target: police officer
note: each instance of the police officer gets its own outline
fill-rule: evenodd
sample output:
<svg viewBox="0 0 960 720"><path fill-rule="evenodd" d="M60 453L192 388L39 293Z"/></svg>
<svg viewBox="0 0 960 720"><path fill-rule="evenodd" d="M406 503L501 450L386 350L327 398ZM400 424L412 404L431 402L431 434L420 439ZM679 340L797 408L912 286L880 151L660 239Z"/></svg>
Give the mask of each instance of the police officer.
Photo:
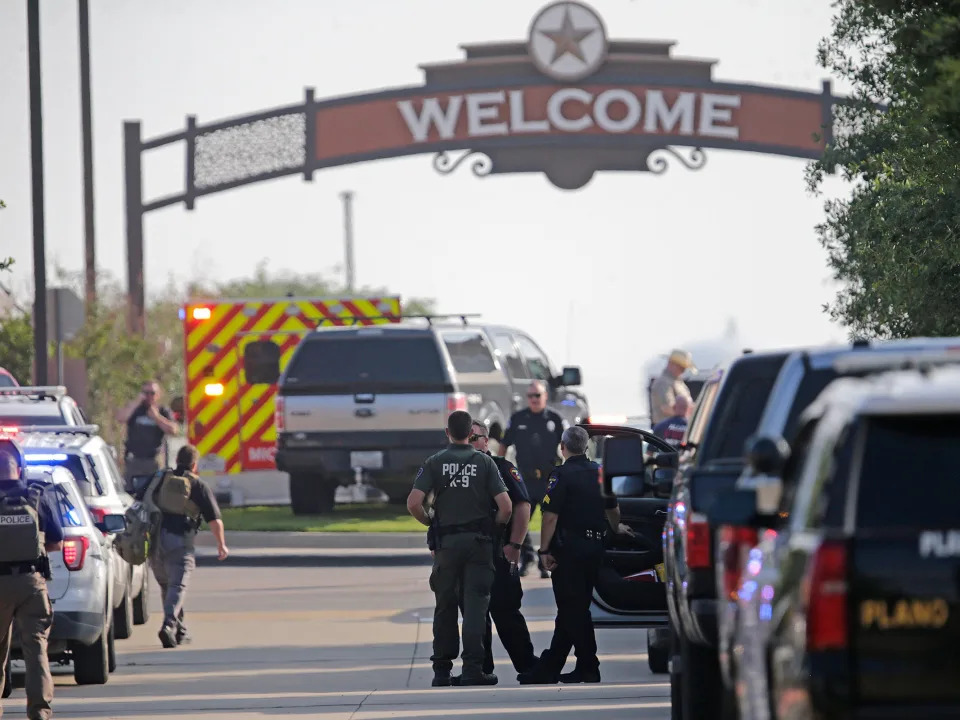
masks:
<svg viewBox="0 0 960 720"><path fill-rule="evenodd" d="M547 568L552 571L552 582L557 608L554 634L549 649L543 652L536 666L529 672L517 676L521 684L541 684L599 682L600 676L595 635L590 612L590 603L604 551L603 540L608 522L620 532L627 532L628 528L620 525L619 509L615 497L605 497L598 482L599 466L585 457L589 436L583 428L571 427L564 431L561 443L565 463L553 472L542 507L543 515L540 552ZM577 663L574 671L560 675L572 647L576 650Z"/></svg>
<svg viewBox="0 0 960 720"><path fill-rule="evenodd" d="M46 584L49 574L47 553L62 549L63 533L54 501L35 486L28 488L23 479L23 455L18 445L10 439L0 439L0 656L2 668L8 664L11 642L12 620L17 622L26 669L27 717L33 720L45 720L53 716L51 706L54 688L47 655L47 646L53 615ZM3 690L4 677L0 677L0 696Z"/></svg>
<svg viewBox="0 0 960 720"><path fill-rule="evenodd" d="M508 527L502 538L503 546L502 550L495 548L494 559L495 573L491 594L484 638L485 656L483 669L485 673L493 673L492 636L491 618L496 625L499 638L518 673L526 672L532 668L536 660L528 628L521 611L523 593L520 578L517 571L523 540L527 533L531 509L529 497L523 479L515 466L504 458L491 456L506 486L512 505L512 516ZM474 420L470 441L474 449L488 455L489 434L485 424Z"/></svg>
<svg viewBox="0 0 960 720"><path fill-rule="evenodd" d="M171 409L160 404L162 392L158 383L154 381L147 381L142 386L140 396L118 411L116 416L118 421L125 424L127 428L127 434L125 450L125 476L128 491L133 491L133 477L153 474L161 467L160 460L161 451L166 436L177 434L178 427Z"/></svg>
<svg viewBox="0 0 960 720"><path fill-rule="evenodd" d="M517 465L526 485L531 502L534 507L541 504L546 491L547 480L557 464L557 450L564 427L563 419L559 414L547 408L548 390L546 383L536 379L527 389L528 408L513 414L500 446L499 455L504 456L511 445L516 445L516 455ZM528 534L524 542L524 556L520 574L526 575L526 566L533 558L532 544ZM550 576L539 560L538 565L542 579Z"/></svg>
<svg viewBox="0 0 960 720"><path fill-rule="evenodd" d="M227 558L229 551L225 543L224 527L219 507L212 490L197 476L198 450L190 445L185 445L178 451L175 469L162 472L137 495L140 500L149 492L155 504L160 508L162 514L160 535L150 555L150 563L161 590L164 614L163 624L158 634L163 648L172 648L187 641L188 633L183 621L184 599L189 578L196 565L195 554L195 536L203 519L207 522L218 546L218 557L221 561Z"/></svg>
<svg viewBox="0 0 960 720"><path fill-rule="evenodd" d="M652 383L650 391L650 407L651 421L654 426L671 417L674 413L674 404L677 396L685 396L691 407L693 403L692 396L688 387L681 378L682 374L689 369L695 369L691 353L676 348L670 354L667 364L659 377Z"/></svg>
<svg viewBox="0 0 960 720"><path fill-rule="evenodd" d="M434 491L435 497L433 505L436 541L430 584L436 599L433 629L434 636L432 661L434 673L433 687L451 685L450 671L459 651L460 640L457 626L459 591L463 589L463 672L460 685L495 685L498 677L482 671L484 656L483 637L494 573L493 558L493 540L499 526L505 525L511 515L512 506L506 488L492 459L469 445L473 418L466 411L455 411L448 417L446 433L450 443L446 449L428 458L420 468L407 501L409 513L424 525L430 526L432 521L423 506L427 493ZM497 507L495 516L491 511L493 503Z"/></svg>

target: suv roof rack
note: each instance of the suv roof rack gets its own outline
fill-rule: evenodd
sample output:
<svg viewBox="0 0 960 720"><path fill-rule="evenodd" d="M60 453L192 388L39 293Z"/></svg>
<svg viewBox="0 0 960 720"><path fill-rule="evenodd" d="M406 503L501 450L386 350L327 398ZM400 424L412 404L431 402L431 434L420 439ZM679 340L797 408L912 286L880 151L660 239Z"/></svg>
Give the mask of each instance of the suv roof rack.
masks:
<svg viewBox="0 0 960 720"><path fill-rule="evenodd" d="M426 319L428 324L432 326L434 320L439 320L455 318L459 318L464 326L468 326L468 318L477 318L482 316L478 313L471 314L469 313L455 313L453 314L429 314L403 315L401 319Z"/></svg>
<svg viewBox="0 0 960 720"><path fill-rule="evenodd" d="M67 395L67 388L61 385L59 386L32 386L6 387L0 388L0 397L31 397L35 396L41 399L49 398L58 400Z"/></svg>
<svg viewBox="0 0 960 720"><path fill-rule="evenodd" d="M25 435L29 434L76 435L86 435L90 436L95 435L99 432L99 426L94 424L86 425L39 425L17 426L6 426L0 425L0 436L14 434Z"/></svg>
<svg viewBox="0 0 960 720"><path fill-rule="evenodd" d="M464 326L468 325L468 318L477 318L482 316L478 313L473 314L467 313L456 313L452 314L414 314L388 315L355 317L337 318L343 325L352 326L364 321L380 319L393 320L425 319L431 327L434 320L438 320L455 318L459 318ZM320 318L317 324L318 328L327 326L330 320L325 318Z"/></svg>
<svg viewBox="0 0 960 720"><path fill-rule="evenodd" d="M834 369L841 373L866 372L877 372L901 370L920 370L934 366L953 365L960 364L960 352L946 352L935 350L922 351L918 349L899 352L872 353L860 355L842 355L836 358L832 364Z"/></svg>

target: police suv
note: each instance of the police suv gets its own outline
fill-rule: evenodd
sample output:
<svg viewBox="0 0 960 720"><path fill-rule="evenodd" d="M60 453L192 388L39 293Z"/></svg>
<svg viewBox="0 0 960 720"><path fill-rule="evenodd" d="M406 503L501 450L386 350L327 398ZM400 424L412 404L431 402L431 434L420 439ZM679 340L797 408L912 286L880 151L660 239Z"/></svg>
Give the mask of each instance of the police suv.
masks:
<svg viewBox="0 0 960 720"><path fill-rule="evenodd" d="M833 382L801 416L790 462L797 468L792 492L770 492L770 483L738 490L711 513L718 520L743 527L774 528L751 554L742 587L749 603L740 609L745 621L738 633L743 671L737 679L744 718L814 718L957 717L960 713L960 657L957 653L960 600L960 496L955 485L960 458L960 367L886 373L865 379L846 378Z"/></svg>
<svg viewBox="0 0 960 720"><path fill-rule="evenodd" d="M46 485L45 496L52 506L57 508L64 534L63 549L49 555L52 578L47 583L48 593L53 607L54 619L48 643L48 656L52 662L72 662L75 681L79 684L105 684L116 666L113 625L114 613L112 573L114 550L108 535L123 528L123 516L108 515L100 522L94 521L81 496L74 477L64 466L42 468L28 467L26 475L28 482ZM10 660L23 659L15 623ZM5 684L5 694L13 685ZM5 670L10 675L10 663Z"/></svg>

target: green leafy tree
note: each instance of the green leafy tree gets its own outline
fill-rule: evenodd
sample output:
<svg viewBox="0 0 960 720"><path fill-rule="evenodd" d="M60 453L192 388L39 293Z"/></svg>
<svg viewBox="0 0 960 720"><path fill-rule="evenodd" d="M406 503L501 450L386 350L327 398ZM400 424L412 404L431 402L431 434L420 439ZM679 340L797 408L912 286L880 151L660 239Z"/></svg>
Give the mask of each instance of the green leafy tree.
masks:
<svg viewBox="0 0 960 720"><path fill-rule="evenodd" d="M0 317L0 365L9 371L22 383L28 383L32 375L33 343L33 330L30 315L17 311L12 311L4 317Z"/></svg>
<svg viewBox="0 0 960 720"><path fill-rule="evenodd" d="M834 143L808 171L808 186L815 192L821 188L826 173L837 167L852 187L849 198L826 202L826 219L818 228L819 239L828 252L828 262L843 288L827 311L856 335L885 337L960 335L960 205L960 2L925 2L901 0L839 0L832 34L820 44L820 64L849 81L853 89L852 101L838 108Z"/></svg>

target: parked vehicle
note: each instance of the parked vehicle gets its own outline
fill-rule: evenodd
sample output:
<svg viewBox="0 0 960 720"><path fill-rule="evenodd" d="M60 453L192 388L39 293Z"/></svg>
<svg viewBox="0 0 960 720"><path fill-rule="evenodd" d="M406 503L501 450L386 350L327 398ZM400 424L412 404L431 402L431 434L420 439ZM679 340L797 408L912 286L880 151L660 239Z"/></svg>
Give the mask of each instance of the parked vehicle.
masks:
<svg viewBox="0 0 960 720"><path fill-rule="evenodd" d="M123 479L104 440L96 434L96 426L25 427L16 437L23 449L28 467L46 469L61 466L71 473L90 514L96 523L103 523L108 515L123 515L134 500L123 488ZM116 639L126 639L132 635L133 626L146 623L149 616L149 575L145 565L132 566L121 558L119 553L111 552L108 557L113 566L111 576L113 586L111 593L114 603L114 630ZM116 533L109 533L104 538L112 543Z"/></svg>
<svg viewBox="0 0 960 720"><path fill-rule="evenodd" d="M501 326L442 323L428 319L368 327L325 327L311 333L301 341L280 380L277 401L277 468L290 473L291 504L295 513L327 512L333 505L336 487L353 481L371 480L396 503L405 500L414 474L425 457L445 446L444 424L447 413L465 409L490 429L491 438L500 439L512 412L525 406L524 391L533 379L545 380L549 388L548 406L557 411L569 426L584 421L589 414L585 396L575 388L581 383L580 368L568 367L559 372L529 335L515 329Z"/></svg>
<svg viewBox="0 0 960 720"><path fill-rule="evenodd" d="M733 711L733 699L723 692L716 646L718 602L713 557L713 532L705 513L720 494L732 489L744 466L744 447L747 439L755 432L768 396L788 352L746 353L705 383L681 446L680 467L674 480L663 536L668 605L672 635L670 673L673 717L694 720L725 717Z"/></svg>
<svg viewBox="0 0 960 720"><path fill-rule="evenodd" d="M832 383L800 417L793 492L785 480L778 496L764 487L739 489L718 503L712 514L720 521L765 532L745 572L756 589L741 607L742 626L736 640L743 645L742 671L738 675L746 718L953 717L960 713L956 632L952 618L960 609L960 594L957 589L960 503L954 476L960 460L960 367L921 371L897 371L865 379L843 378ZM773 485L786 457L772 454L763 460Z"/></svg>
<svg viewBox="0 0 960 720"><path fill-rule="evenodd" d="M8 371L2 367L0 367L0 388L7 387L18 387L19 385L15 377Z"/></svg>
<svg viewBox="0 0 960 720"><path fill-rule="evenodd" d="M82 499L73 475L64 467L56 466L43 469L32 467L27 470L27 481L46 484L58 507L65 537L62 551L50 554L51 578L46 585L53 606L54 618L48 645L48 656L52 662L72 662L75 681L81 685L106 683L116 666L113 626L112 569L113 546L108 536L123 528L123 516L106 515L101 523L94 520ZM13 659L23 659L15 623L10 654Z"/></svg>

